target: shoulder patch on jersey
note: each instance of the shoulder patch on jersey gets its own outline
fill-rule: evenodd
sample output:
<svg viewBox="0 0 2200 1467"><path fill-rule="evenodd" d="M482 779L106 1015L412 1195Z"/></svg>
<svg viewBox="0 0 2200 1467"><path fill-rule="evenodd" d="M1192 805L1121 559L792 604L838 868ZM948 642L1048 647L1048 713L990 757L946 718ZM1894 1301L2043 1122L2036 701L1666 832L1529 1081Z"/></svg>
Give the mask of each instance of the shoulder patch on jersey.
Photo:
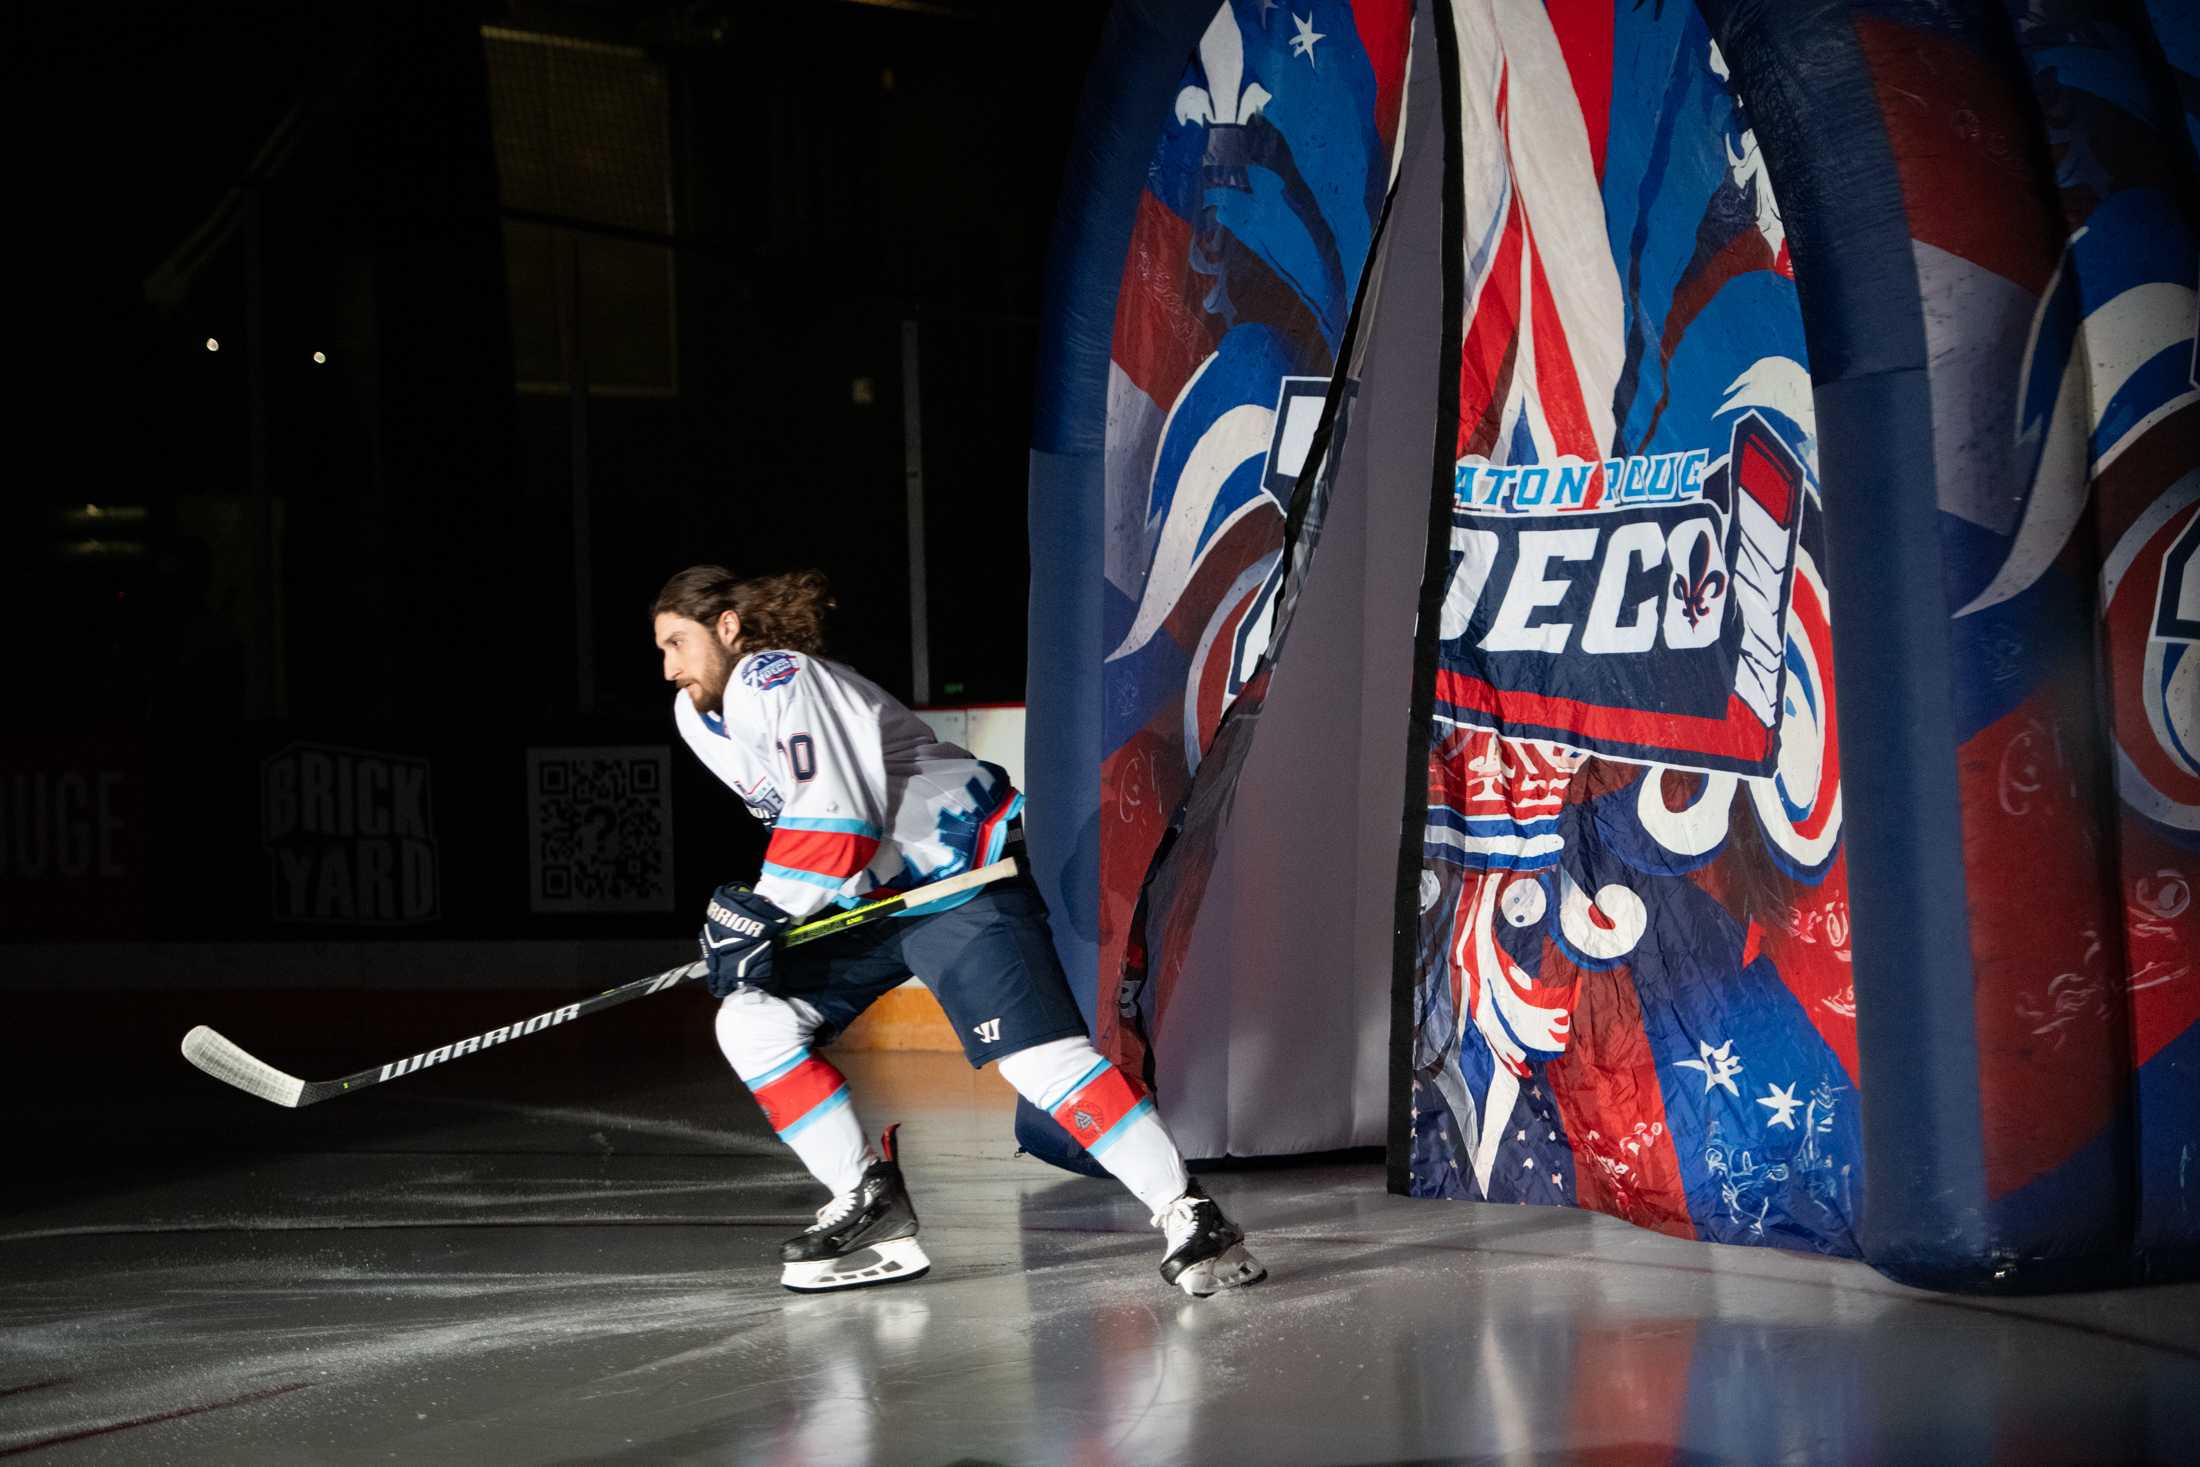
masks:
<svg viewBox="0 0 2200 1467"><path fill-rule="evenodd" d="M742 682L758 691L767 691L792 683L800 669L800 663L791 653L773 651L760 654L750 660L741 673Z"/></svg>
<svg viewBox="0 0 2200 1467"><path fill-rule="evenodd" d="M734 784L733 788L752 816L767 826L774 825L783 811L784 799L767 778L760 778L752 785Z"/></svg>

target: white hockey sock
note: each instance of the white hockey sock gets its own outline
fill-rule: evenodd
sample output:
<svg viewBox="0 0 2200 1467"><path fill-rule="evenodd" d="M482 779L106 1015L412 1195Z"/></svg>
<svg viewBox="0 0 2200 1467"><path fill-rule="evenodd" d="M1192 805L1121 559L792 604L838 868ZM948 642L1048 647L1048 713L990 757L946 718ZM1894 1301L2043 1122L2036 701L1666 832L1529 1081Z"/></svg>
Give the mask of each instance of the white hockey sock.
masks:
<svg viewBox="0 0 2200 1467"><path fill-rule="evenodd" d="M1156 1216L1185 1192L1190 1182L1183 1161L1161 1120L1150 1095L1100 1055L1089 1040L1079 1037L1046 1042L1001 1058L998 1071L1026 1100L1051 1114L1088 1153L1138 1197Z"/></svg>
<svg viewBox="0 0 2200 1467"><path fill-rule="evenodd" d="M867 1167L878 1159L869 1146L844 1076L832 1064L813 1053L808 1042L823 1019L805 1003L739 989L720 1003L715 1030L722 1052L761 1105L768 1121L813 1175L837 1196L855 1189Z"/></svg>

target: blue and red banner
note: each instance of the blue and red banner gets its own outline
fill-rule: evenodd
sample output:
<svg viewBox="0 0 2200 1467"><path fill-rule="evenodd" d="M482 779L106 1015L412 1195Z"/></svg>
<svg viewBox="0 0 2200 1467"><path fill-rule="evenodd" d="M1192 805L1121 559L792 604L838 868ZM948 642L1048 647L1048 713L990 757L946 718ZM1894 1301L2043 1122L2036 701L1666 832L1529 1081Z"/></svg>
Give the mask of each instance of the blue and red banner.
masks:
<svg viewBox="0 0 2200 1467"><path fill-rule="evenodd" d="M1854 1253L1862 1188L1855 994L1851 980L1820 487L1805 335L1777 200L1755 137L1704 22L1692 7L1455 6L1464 169L1458 426L1430 710L1406 1188L1420 1195L1587 1205L1680 1235Z"/></svg>
<svg viewBox="0 0 2200 1467"><path fill-rule="evenodd" d="M2064 692L2065 721L2100 723L2113 793L2113 831L2041 874L2111 888L2114 903L2050 973L2036 961L2016 994L1981 989L1980 1021L2000 1042L1984 1054L1983 1086L2015 1122L1995 1136L1994 1196L2015 1225L2069 1206L2073 1190L2104 1188L2135 1218L2138 1247L2190 1246L2200 1238L2200 1199L2190 1162L2200 1135L2200 911L2193 899L2200 861L2200 342L2196 337L2196 107L2200 107L2200 17L2187 6L2153 4L2115 15L2069 0L2009 7L2029 92L2044 123L2060 249L2034 318L2026 367L2044 438L2067 445L2056 476L2040 476L2024 500L1986 586L1958 615L1991 619L2031 602L2035 618L2055 614L2067 583L2098 619L2095 681ZM1973 742L2023 752L1994 760L1995 794L2033 827L2054 809L2050 762L2037 756L2043 695L2022 683L1990 705ZM2006 912L2013 929L2030 934L2019 897Z"/></svg>
<svg viewBox="0 0 2200 1467"><path fill-rule="evenodd" d="M1103 716L1098 863L1097 1033L1101 1049L1134 1074L1151 1075L1148 1031L1169 999L1185 933L1212 859L1211 829L1186 818L1185 804L1228 710L1249 694L1257 707L1265 663L1289 616L1287 527L1315 487L1308 468L1392 178L1410 30L1410 0L1318 0L1302 9L1241 0L1217 6L1186 65L1145 174L1117 299L1108 381L1101 679ZM1160 912L1141 900L1157 873L1165 878ZM1226 790L1234 775L1218 768L1208 782Z"/></svg>

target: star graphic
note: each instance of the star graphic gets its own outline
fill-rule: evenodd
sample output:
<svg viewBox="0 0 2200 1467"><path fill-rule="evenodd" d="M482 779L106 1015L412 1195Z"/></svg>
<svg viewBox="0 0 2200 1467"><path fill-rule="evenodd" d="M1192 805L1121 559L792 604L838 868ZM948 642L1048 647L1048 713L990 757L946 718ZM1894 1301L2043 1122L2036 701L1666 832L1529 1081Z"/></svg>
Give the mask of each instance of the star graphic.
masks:
<svg viewBox="0 0 2200 1467"><path fill-rule="evenodd" d="M1325 33L1314 32L1310 18L1301 18L1294 13L1292 17L1297 33L1289 42L1291 53L1295 56L1302 56L1309 60L1310 67L1316 67L1314 48L1317 42L1326 38Z"/></svg>
<svg viewBox="0 0 2200 1467"><path fill-rule="evenodd" d="M1804 1104L1794 1095L1795 1083L1782 1087L1768 1083L1767 1096L1756 1099L1756 1103L1774 1112L1768 1124L1794 1129L1793 1112Z"/></svg>
<svg viewBox="0 0 2200 1467"><path fill-rule="evenodd" d="M1739 1091L1731 1077L1743 1068L1742 1060L1732 1055L1732 1039L1715 1048L1706 1041L1699 1041L1701 1059L1674 1062L1679 1067L1698 1069L1705 1075L1704 1093L1708 1094L1716 1084L1738 1099Z"/></svg>
<svg viewBox="0 0 2200 1467"><path fill-rule="evenodd" d="M1264 30L1269 13L1276 5L1279 0L1257 0L1261 8L1260 20Z"/></svg>

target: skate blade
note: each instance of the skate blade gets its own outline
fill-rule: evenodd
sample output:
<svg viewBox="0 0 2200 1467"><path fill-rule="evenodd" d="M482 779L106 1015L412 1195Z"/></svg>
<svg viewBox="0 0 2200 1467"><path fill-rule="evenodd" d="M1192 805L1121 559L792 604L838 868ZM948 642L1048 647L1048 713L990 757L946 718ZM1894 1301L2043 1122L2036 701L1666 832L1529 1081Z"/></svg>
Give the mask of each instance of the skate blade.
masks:
<svg viewBox="0 0 2200 1467"><path fill-rule="evenodd" d="M1212 1259L1186 1269L1176 1281L1179 1288L1192 1297L1204 1298L1225 1289L1246 1286L1266 1278L1266 1269L1256 1261L1243 1245L1239 1244L1230 1247Z"/></svg>
<svg viewBox="0 0 2200 1467"><path fill-rule="evenodd" d="M909 1238L878 1244L839 1258L783 1265L782 1284L787 1290L804 1293L825 1292L915 1280L929 1271L929 1259L915 1239Z"/></svg>

